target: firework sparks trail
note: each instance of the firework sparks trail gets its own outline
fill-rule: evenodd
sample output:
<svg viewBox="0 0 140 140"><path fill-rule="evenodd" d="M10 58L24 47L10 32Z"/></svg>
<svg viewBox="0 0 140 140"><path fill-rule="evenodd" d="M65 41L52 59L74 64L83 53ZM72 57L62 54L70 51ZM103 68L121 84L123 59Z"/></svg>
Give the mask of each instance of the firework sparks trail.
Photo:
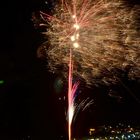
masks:
<svg viewBox="0 0 140 140"><path fill-rule="evenodd" d="M74 86L72 83L72 77L73 79L72 74L73 70L72 65L72 53L70 48L70 55L69 66L69 70L68 85L68 134L69 140L71 140L71 126L74 114L75 109L74 104L74 96L78 87L79 83L79 82L74 83Z"/></svg>
<svg viewBox="0 0 140 140"><path fill-rule="evenodd" d="M93 99L88 98L86 99L85 99L81 101L79 102L81 103L75 103L74 107L74 111L73 122L74 122L77 116L80 111L84 111L90 106L94 103Z"/></svg>
<svg viewBox="0 0 140 140"><path fill-rule="evenodd" d="M71 140L72 135L71 131L71 127L72 123L75 119L77 115L80 110L84 111L87 108L92 104L93 104L93 100L91 100L88 98L84 100L83 100L79 103L75 104L75 99L76 91L79 85L79 82L75 82L74 84L72 83L73 79L73 70L72 57L72 53L70 48L70 52L69 67L68 83L68 134L69 140Z"/></svg>
<svg viewBox="0 0 140 140"><path fill-rule="evenodd" d="M114 84L126 73L129 79L140 79L140 41L139 22L139 18L140 8L137 4L132 7L127 6L127 3L122 0L61 0L63 1L58 0L55 7L52 15L44 12L40 13L42 21L41 26L46 26L46 31L44 33L48 40L50 41L42 45L45 46L46 44L47 55L49 62L48 66L52 72L60 72L67 78L67 72L68 70L67 65L69 62L69 48L71 47L73 58L75 63L74 66L73 75L79 77L89 85L94 84L94 85L103 84L109 85L110 84ZM112 76L112 73L115 73L115 76ZM47 47L49 43L51 47Z"/></svg>

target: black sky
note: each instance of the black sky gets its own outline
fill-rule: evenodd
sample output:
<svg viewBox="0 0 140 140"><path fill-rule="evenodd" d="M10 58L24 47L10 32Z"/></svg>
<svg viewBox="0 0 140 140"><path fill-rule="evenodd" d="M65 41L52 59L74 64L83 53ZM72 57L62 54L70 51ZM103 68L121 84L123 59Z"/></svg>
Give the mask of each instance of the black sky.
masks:
<svg viewBox="0 0 140 140"><path fill-rule="evenodd" d="M0 140L23 140L23 138L26 140L30 139L37 140L45 140L49 137L52 137L52 140L59 140L59 136L63 135L66 131L66 119L65 117L66 101L60 101L58 97L63 97L64 93L67 89L63 89L61 94L56 94L54 88L54 81L56 80L56 76L47 72L46 63L42 60L38 59L36 53L37 49L43 40L39 30L35 29L31 19L32 12L44 9L44 0L29 0L19 1L13 0L15 1L4 1L4 3L0 5L1 9L0 17L1 21L0 31L1 35L0 54L0 80L4 80L4 84L0 84ZM139 93L140 89L140 82L124 80L123 83L117 86L97 88L81 88L84 97L90 97L94 99L94 104L89 109L84 112L80 112L74 125L75 135L79 135L82 133L86 133L87 128L91 126L95 126L117 122L132 123L140 123L140 97ZM137 1L130 1L130 5L136 3L140 3Z"/></svg>

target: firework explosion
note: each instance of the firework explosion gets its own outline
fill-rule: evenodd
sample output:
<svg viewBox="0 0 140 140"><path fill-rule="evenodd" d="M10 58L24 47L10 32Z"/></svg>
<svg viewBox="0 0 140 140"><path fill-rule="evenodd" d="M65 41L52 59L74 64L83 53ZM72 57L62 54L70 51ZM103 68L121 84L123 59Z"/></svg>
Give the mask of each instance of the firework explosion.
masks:
<svg viewBox="0 0 140 140"><path fill-rule="evenodd" d="M73 75L77 77L86 82L87 85L95 84L93 85L103 84L108 85L117 83L124 75L131 79L140 79L140 45L139 18L138 18L140 10L139 6L128 7L124 1L122 0L58 0L55 5L55 7L53 10L52 15L45 12L40 12L41 22L40 26L46 27L46 31L42 33L47 37L47 41L43 44L43 48L45 48L48 60L48 64L50 71L55 72L61 73L66 77L68 77L69 84L68 85L68 122L69 140L71 139L71 126L74 115L78 112L79 108L83 107L83 109L93 103L86 100L77 105L74 104L75 92L78 86L78 82L73 85L72 80ZM72 68L72 60L74 60L74 68ZM71 49L71 53L69 58L69 52Z"/></svg>
<svg viewBox="0 0 140 140"><path fill-rule="evenodd" d="M92 84L97 85L102 83L107 85L116 83L119 79L123 77L124 73L130 79L136 79L140 78L140 42L139 21L138 17L140 12L140 8L137 6L130 7L126 6L126 3L121 0L64 0L60 1L58 0L52 13L52 15L46 13L41 12L42 23L39 25L46 27L46 32L43 32L49 41L46 42L42 45L45 46L47 51L48 65L52 72L57 72L61 73L67 77L67 72L68 70L67 65L69 62L69 49L71 48L73 53L72 58L74 61L74 76L79 77L89 85Z"/></svg>

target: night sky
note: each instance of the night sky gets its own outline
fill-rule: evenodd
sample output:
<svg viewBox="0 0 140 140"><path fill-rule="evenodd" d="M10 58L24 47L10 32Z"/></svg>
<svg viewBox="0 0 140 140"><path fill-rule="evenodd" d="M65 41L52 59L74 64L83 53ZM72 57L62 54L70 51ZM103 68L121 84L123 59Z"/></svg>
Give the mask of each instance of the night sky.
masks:
<svg viewBox="0 0 140 140"><path fill-rule="evenodd" d="M66 115L65 117L66 107L66 101L64 97L67 91L63 83L61 86L57 84L60 79L61 82L61 77L48 72L47 67L47 62L44 60L37 57L37 50L43 41L43 38L39 29L36 29L31 19L33 12L44 9L46 8L43 0L37 0L11 1L9 0L0 5L1 9L0 15L1 23L1 31L0 58L0 140L45 140L51 137L52 140L59 140L61 135L63 136L67 132ZM95 127L104 124L114 124L120 122L135 124L140 125L140 81L130 81L125 77L119 85L108 87L104 86L100 87L93 87L89 88L81 86L78 91L81 92L81 98L85 98L89 97L95 101L88 109L83 112L80 111L73 125L74 129L73 130L75 135L86 135L89 127ZM139 1L130 1L129 4L133 6L133 4L139 4Z"/></svg>

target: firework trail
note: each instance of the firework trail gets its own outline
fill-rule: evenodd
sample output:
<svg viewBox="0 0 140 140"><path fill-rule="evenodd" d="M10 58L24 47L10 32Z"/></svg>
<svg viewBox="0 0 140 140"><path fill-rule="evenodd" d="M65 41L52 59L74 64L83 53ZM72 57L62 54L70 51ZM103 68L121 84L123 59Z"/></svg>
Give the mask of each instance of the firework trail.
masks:
<svg viewBox="0 0 140 140"><path fill-rule="evenodd" d="M135 5L130 7L122 0L61 0L63 1L58 0L55 5L55 7L52 12L52 15L45 12L40 12L41 18L41 22L40 26L46 27L46 29L43 33L48 40L43 45L43 47L46 46L48 62L48 66L52 72L61 73L67 77L67 72L68 70L67 65L69 62L69 48L71 47L73 53L74 65L73 75L79 77L89 85L92 84L96 85L101 84L114 84L125 75L127 75L128 79L140 79L140 34L139 19L140 7Z"/></svg>
<svg viewBox="0 0 140 140"><path fill-rule="evenodd" d="M79 85L79 82L75 82L73 85L73 75L72 77L73 73L72 57L72 53L70 48L69 68L68 83L68 134L69 140L71 140L72 135L71 132L71 127L72 123L75 119L79 111L82 109L83 112L86 108L88 108L92 103L93 105L93 100L91 100L88 98L84 100L83 100L79 103L77 103L76 105L75 100L76 91Z"/></svg>
<svg viewBox="0 0 140 140"><path fill-rule="evenodd" d="M72 63L71 48L70 51L70 55L69 66L69 70L68 85L68 136L69 140L71 140L71 126L74 113L74 96L77 89L79 83L75 83L73 86L72 81L72 70L73 72L72 67Z"/></svg>

